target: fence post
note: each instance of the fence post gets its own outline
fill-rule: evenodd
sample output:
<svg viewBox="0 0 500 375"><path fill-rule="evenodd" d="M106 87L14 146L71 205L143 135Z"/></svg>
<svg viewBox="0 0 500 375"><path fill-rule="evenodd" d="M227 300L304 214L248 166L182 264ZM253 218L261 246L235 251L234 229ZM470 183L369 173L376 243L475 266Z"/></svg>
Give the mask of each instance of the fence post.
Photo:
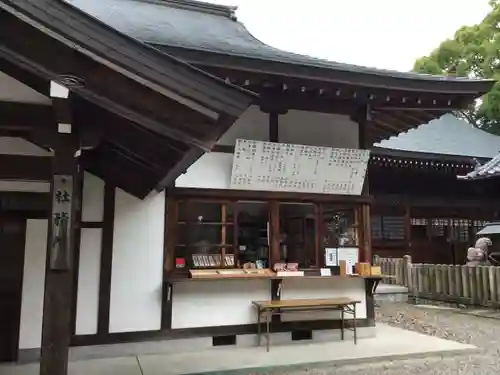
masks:
<svg viewBox="0 0 500 375"><path fill-rule="evenodd" d="M462 265L461 268L461 275L462 283L463 297L466 299L472 298L471 291L470 293L469 273L469 267L466 265Z"/></svg>
<svg viewBox="0 0 500 375"><path fill-rule="evenodd" d="M403 285L409 288L411 288L411 269L412 263L411 256L406 254L403 258L402 266L403 270Z"/></svg>
<svg viewBox="0 0 500 375"><path fill-rule="evenodd" d="M477 299L477 292L475 278L475 271L474 266L468 266L468 280L469 286L470 300L470 304L475 304Z"/></svg>
<svg viewBox="0 0 500 375"><path fill-rule="evenodd" d="M498 283L500 282L500 267L496 266L495 269L495 282ZM500 287L497 286L496 292L497 294L497 300L500 304Z"/></svg>
<svg viewBox="0 0 500 375"><path fill-rule="evenodd" d="M448 277L447 281L448 283L448 287L447 291L450 296L455 297L455 288L456 290L455 283L455 266L453 265L448 265L447 268Z"/></svg>
<svg viewBox="0 0 500 375"><path fill-rule="evenodd" d="M455 265L451 267L453 267L454 277L454 287L453 291L456 298L457 302L463 297L463 287L461 267L460 265Z"/></svg>
<svg viewBox="0 0 500 375"><path fill-rule="evenodd" d="M476 297L477 298L474 304L481 305L484 298L483 296L482 279L482 267L480 266L475 266L474 269L475 273L475 277Z"/></svg>
<svg viewBox="0 0 500 375"><path fill-rule="evenodd" d="M485 266L480 266L481 270L482 284L483 291L482 296L483 294L482 304L483 306L487 306L489 301L491 300L490 296L489 277L489 267Z"/></svg>
<svg viewBox="0 0 500 375"><path fill-rule="evenodd" d="M492 305L496 305L498 300L497 297L497 286L495 278L495 267L493 266L489 266L488 269L488 277L490 293L490 300L492 304Z"/></svg>
<svg viewBox="0 0 500 375"><path fill-rule="evenodd" d="M431 280L435 281L431 284L431 291L434 297L439 297L442 293L443 292L442 285L442 279L441 277L442 269L441 265L431 265Z"/></svg>

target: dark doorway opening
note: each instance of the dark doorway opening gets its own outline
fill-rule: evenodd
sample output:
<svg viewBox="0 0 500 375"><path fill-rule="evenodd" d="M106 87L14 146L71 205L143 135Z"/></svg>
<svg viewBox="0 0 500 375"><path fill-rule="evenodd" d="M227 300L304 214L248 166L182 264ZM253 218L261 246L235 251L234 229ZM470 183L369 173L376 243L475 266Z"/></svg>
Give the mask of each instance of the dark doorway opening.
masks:
<svg viewBox="0 0 500 375"><path fill-rule="evenodd" d="M26 223L26 219L22 217L18 217L14 215L0 213L0 362L13 362L18 360L18 354L22 293L25 245Z"/></svg>

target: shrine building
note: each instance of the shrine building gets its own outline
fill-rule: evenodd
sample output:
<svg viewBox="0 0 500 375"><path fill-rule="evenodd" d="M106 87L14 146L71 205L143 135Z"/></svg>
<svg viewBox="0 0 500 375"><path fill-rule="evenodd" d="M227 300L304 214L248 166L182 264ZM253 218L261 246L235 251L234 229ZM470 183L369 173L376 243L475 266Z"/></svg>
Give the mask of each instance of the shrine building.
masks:
<svg viewBox="0 0 500 375"><path fill-rule="evenodd" d="M448 194L443 181L460 188L471 202L476 198L462 182L450 183L450 173L473 170L472 157L488 159L491 155L449 155L438 161L437 152L391 148L389 138L433 121L455 121L445 115L466 107L491 89L494 81L404 73L337 63L278 50L255 39L235 15L235 8L185 0L0 0L0 302L0 362L39 361L41 375L67 375L68 356L111 355L131 342L138 351L153 347L155 351L196 350L221 345L254 345L260 332L253 301L348 298L357 301L357 311L348 325L356 327L359 340L376 335L373 291L379 278L338 274L340 263L370 262L375 252L398 254L418 245L412 226L431 225L442 216L422 210L443 195L449 199L439 204L457 213L444 215L447 221L464 218L461 209L477 212L477 221L495 213L496 202L482 210ZM269 324L272 340L292 341L301 335L334 339L345 323L338 312L305 312L276 315ZM404 238L391 244L383 243L386 221L384 216L404 217ZM274 271L284 264L296 276L288 278ZM424 176L428 185L410 196ZM494 189L477 183L477 189Z"/></svg>

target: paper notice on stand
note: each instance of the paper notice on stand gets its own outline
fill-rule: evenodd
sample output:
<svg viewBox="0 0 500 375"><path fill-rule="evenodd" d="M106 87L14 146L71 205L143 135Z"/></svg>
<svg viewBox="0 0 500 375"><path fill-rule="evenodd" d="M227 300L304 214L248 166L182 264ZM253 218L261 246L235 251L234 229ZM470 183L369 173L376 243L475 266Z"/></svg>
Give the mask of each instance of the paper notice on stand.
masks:
<svg viewBox="0 0 500 375"><path fill-rule="evenodd" d="M352 275L353 273L353 268L355 265L355 263L353 263L350 261L346 261L346 269L347 267L346 274L348 275Z"/></svg>
<svg viewBox="0 0 500 375"><path fill-rule="evenodd" d="M336 248L326 248L325 251L325 265L329 267L338 266L338 249Z"/></svg>
<svg viewBox="0 0 500 375"><path fill-rule="evenodd" d="M349 263L353 266L357 263L359 262L359 249L355 247L340 247L338 248L337 249L337 262L344 260L348 263Z"/></svg>

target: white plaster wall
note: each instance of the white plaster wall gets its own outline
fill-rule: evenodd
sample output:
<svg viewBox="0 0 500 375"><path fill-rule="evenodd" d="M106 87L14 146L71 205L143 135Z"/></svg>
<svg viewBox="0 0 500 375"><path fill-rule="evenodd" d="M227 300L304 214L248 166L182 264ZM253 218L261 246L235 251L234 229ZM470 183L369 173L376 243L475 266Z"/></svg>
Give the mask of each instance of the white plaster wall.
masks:
<svg viewBox="0 0 500 375"><path fill-rule="evenodd" d="M45 193L50 192L50 183L40 182L16 181L0 180L0 191L17 192L30 192Z"/></svg>
<svg viewBox="0 0 500 375"><path fill-rule="evenodd" d="M98 314L100 274L101 242L102 236L102 229L98 228L82 228L81 232L79 265L76 319L75 334L93 334L97 333Z"/></svg>
<svg viewBox="0 0 500 375"><path fill-rule="evenodd" d="M89 173L85 172L84 177L82 197L82 222L99 222L103 220L104 194L104 188L105 184L103 180Z"/></svg>
<svg viewBox="0 0 500 375"><path fill-rule="evenodd" d="M187 169L186 173L178 177L175 183L175 187L201 188L218 189L229 189L230 185L233 159L233 154L212 152L205 154L190 167Z"/></svg>
<svg viewBox="0 0 500 375"><path fill-rule="evenodd" d="M48 220L27 220L23 285L19 345L19 349L26 349L39 348L41 344L42 323L44 294L46 251L47 242L48 224Z"/></svg>
<svg viewBox="0 0 500 375"><path fill-rule="evenodd" d="M283 143L289 143L344 148L358 148L358 125L347 117L349 116L291 110L287 114L279 116L279 140ZM213 152L205 154L199 159L182 175L176 180L175 187L222 189L229 189L233 155ZM269 134L269 122L268 115L264 113L256 106L251 106L232 126L219 140L218 144L234 146L236 139L247 139L267 141Z"/></svg>
<svg viewBox="0 0 500 375"><path fill-rule="evenodd" d="M0 101L8 101L29 103L38 104L51 104L51 100L47 97L30 88L30 87L20 82L0 71Z"/></svg>
<svg viewBox="0 0 500 375"><path fill-rule="evenodd" d="M302 278L289 278L284 280L283 286L281 292L281 299L327 299L345 297L360 301L361 303L357 305L357 318L362 319L367 318L366 309L365 280L362 278L348 277L339 277L327 278L316 278L312 279ZM327 312L303 313L297 312L295 313L286 313L282 315L282 320L287 321L302 320L339 319L340 314L336 312ZM346 314L345 319L352 319L351 315Z"/></svg>
<svg viewBox="0 0 500 375"><path fill-rule="evenodd" d="M347 116L341 115L322 113L291 110L287 113L279 116L279 142L331 147L358 148L358 125ZM234 145L237 138L267 141L269 134L269 118L268 114L261 112L259 107L254 105L249 108L231 127L219 140L217 144L230 145Z"/></svg>
<svg viewBox="0 0 500 375"><path fill-rule="evenodd" d="M157 330L161 328L161 299L163 264L164 220L165 196L163 192L150 196L142 201L133 197L119 189L116 190L113 256L110 307L110 332L119 332Z"/></svg>
<svg viewBox="0 0 500 375"><path fill-rule="evenodd" d="M52 154L50 152L32 143L20 138L12 137L0 137L0 154L18 155L33 156L49 156ZM1 86L1 80L0 83Z"/></svg>
<svg viewBox="0 0 500 375"><path fill-rule="evenodd" d="M257 320L256 313L250 302L260 300L270 300L270 280L225 280L221 281L197 281L180 283L173 285L172 300L172 329L196 327L221 326L247 324L255 324Z"/></svg>

